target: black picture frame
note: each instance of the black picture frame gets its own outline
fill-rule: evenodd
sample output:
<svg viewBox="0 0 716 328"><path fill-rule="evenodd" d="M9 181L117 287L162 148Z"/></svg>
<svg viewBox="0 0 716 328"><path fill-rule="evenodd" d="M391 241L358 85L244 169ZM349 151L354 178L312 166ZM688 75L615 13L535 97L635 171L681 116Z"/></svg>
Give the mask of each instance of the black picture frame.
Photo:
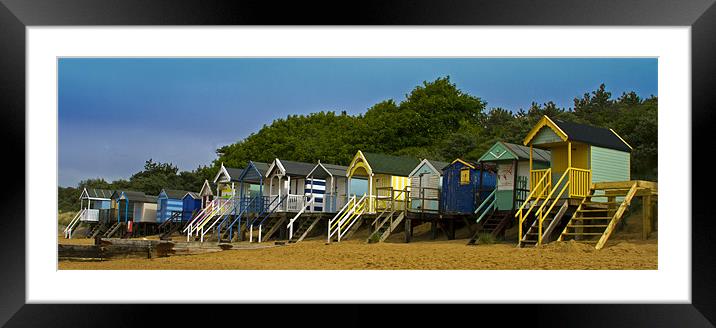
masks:
<svg viewBox="0 0 716 328"><path fill-rule="evenodd" d="M683 110L692 120L692 150L713 148L708 134L716 106L713 95L716 88L716 7L713 0L690 1L666 0L625 1L621 0L581 1L558 0L458 1L434 1L292 2L283 4L267 1L242 1L218 3L204 1L92 0L0 0L0 97L2 105L5 153L13 160L5 160L6 183L2 209L4 214L0 219L2 266L0 273L0 322L10 326L123 326L148 324L151 317L159 317L164 326L198 324L212 324L213 317L194 322L179 314L190 309L191 305L175 305L170 308L146 305L45 305L25 304L25 219L26 209L24 177L33 174L25 169L25 84L26 26L137 25L510 25L665 26L691 26L692 86L692 111L676 108L670 110ZM507 313L518 313L498 320L510 325L544 323L557 326L711 326L716 320L715 245L713 216L707 212L706 183L692 184L691 194L692 212L684 212L684 222L691 216L692 234L692 291L690 304L515 305ZM499 313L505 311L504 306L480 305L465 313L463 309L430 316L413 315L412 319L424 325L434 321L445 325L448 313L457 318L480 324L477 313ZM341 310L345 325L369 323L374 310L355 307ZM305 317L305 307L282 307L273 324L290 323L295 317ZM710 171L709 161L691 159L691 171L700 174ZM386 320L408 324L412 321L405 316L397 315ZM679 172L662 172L662 174L676 174L692 181L692 177ZM249 322L232 315L233 325ZM236 312L253 311L248 306L238 306ZM444 306L426 312L448 311ZM225 306L220 309L227 313L234 310ZM408 310L413 313L421 312L420 308ZM49 162L46 169L55 170Z"/></svg>

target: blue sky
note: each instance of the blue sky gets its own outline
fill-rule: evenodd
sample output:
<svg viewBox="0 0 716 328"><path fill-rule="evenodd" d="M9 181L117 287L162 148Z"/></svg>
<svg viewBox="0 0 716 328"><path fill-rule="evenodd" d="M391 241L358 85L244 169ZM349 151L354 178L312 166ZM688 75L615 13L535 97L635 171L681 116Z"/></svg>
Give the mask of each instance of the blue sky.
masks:
<svg viewBox="0 0 716 328"><path fill-rule="evenodd" d="M634 91L641 96L657 95L657 59L633 58L570 59L484 58L232 58L174 58L170 59L158 58L64 58L59 60L59 182L61 186L75 186L81 179L101 177L110 180L125 178L140 170L147 159L173 163L183 170L190 170L210 162L216 157L214 150L220 146L238 141L276 118L325 110L346 111L350 114L362 113L379 101L393 99L399 102L418 84L448 75L458 88L487 102L488 108L501 107L511 110L528 107L533 100L539 103L553 101L562 107L572 107L574 98L596 89L603 82L615 97L626 91Z"/></svg>

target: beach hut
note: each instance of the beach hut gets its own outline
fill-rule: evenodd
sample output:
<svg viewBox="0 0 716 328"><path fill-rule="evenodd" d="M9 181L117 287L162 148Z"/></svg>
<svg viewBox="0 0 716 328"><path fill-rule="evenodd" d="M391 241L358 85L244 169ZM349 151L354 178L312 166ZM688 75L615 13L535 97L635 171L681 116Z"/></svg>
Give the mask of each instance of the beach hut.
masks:
<svg viewBox="0 0 716 328"><path fill-rule="evenodd" d="M111 196L113 191L104 189L84 188L80 196L80 209L77 213L65 228L64 231L65 238L71 238L73 234L79 226L84 224L91 225L97 224L101 221L107 221L111 213L112 203Z"/></svg>
<svg viewBox="0 0 716 328"><path fill-rule="evenodd" d="M611 129L592 126L543 116L525 137L523 144L530 148L530 193L525 203L520 207L515 215L519 220L520 246L529 245L539 245L552 239L552 232L561 232L559 239L570 238L592 239L598 249L603 246L627 207L640 188L644 186L644 193L649 194L653 183L630 181L630 155L632 148L621 136ZM551 151L551 162L549 167L543 168L535 166L537 155L534 149L542 149ZM603 194L607 197L593 197Z"/></svg>
<svg viewBox="0 0 716 328"><path fill-rule="evenodd" d="M473 215L476 209L487 196L494 190L496 182L496 175L494 167L486 164L475 163L460 159L456 159L451 163L443 168L443 178L441 194L440 212L445 214L456 215Z"/></svg>
<svg viewBox="0 0 716 328"><path fill-rule="evenodd" d="M346 174L348 167L344 166L318 162L312 170L307 174L305 191L307 196L316 198L309 211L336 212L344 206L347 199L348 187Z"/></svg>
<svg viewBox="0 0 716 328"><path fill-rule="evenodd" d="M271 200L277 197L281 202L276 204L278 207L277 211L298 212L306 205L306 177L314 168L315 164L301 162L282 160L276 158L271 164L266 172L265 177L267 182L264 182L264 193L268 195Z"/></svg>
<svg viewBox="0 0 716 328"><path fill-rule="evenodd" d="M531 149L530 164L531 177L530 182L530 190L537 189L537 194L547 197L552 189L559 190L565 187L564 198L582 198L588 195L591 183L597 182L624 181L630 181L630 155L632 148L627 142L612 129L602 128L555 119L543 116L541 120L533 127L524 140L523 144ZM551 165L547 168L541 168L534 165L537 161L539 155L534 152L535 148L551 151ZM545 175L542 184L538 185L540 181Z"/></svg>
<svg viewBox="0 0 716 328"><path fill-rule="evenodd" d="M239 177L239 197L241 200L241 210L250 203L252 207L248 208L248 212L261 212L266 201L264 200L258 202L253 200L259 197L267 199L269 197L264 197L265 193L265 176L269 168L269 163L249 161L247 166Z"/></svg>
<svg viewBox="0 0 716 328"><path fill-rule="evenodd" d="M367 181L367 190L362 191L367 194L368 204L367 213L375 213L377 209L385 208L390 200L396 200L403 204L406 197L406 191L410 184L410 180L409 176L411 172L421 161L412 157L400 156L394 156L382 154L363 152L359 150L356 154L348 167L347 174L349 191L349 195L361 192L353 185L352 180L362 180Z"/></svg>
<svg viewBox="0 0 716 328"><path fill-rule="evenodd" d="M477 162L495 164L497 171L497 189L495 192L495 209L499 211L513 211L520 207L528 195L529 191L530 163L530 148L525 146L499 141L481 156ZM550 167L550 151L541 149L533 149L532 167L536 169L545 169Z"/></svg>
<svg viewBox="0 0 716 328"><path fill-rule="evenodd" d="M213 199L214 195L212 188L208 180L205 180L203 185L199 193L200 199L201 197L201 207L202 209L206 207Z"/></svg>
<svg viewBox="0 0 716 328"><path fill-rule="evenodd" d="M437 213L439 210L439 199L442 183L443 168L450 163L424 159L413 169L409 175L410 179L410 197L411 203L408 209L423 212L432 212Z"/></svg>
<svg viewBox="0 0 716 328"><path fill-rule="evenodd" d="M126 226L126 231L132 233L138 230L145 231L151 230L157 223L157 217L156 213L157 207L157 196L146 195L144 192L118 190L113 193L111 198L114 204L116 211L117 223ZM105 235L105 237L110 237L119 230L116 229L109 229L110 235Z"/></svg>
<svg viewBox="0 0 716 328"><path fill-rule="evenodd" d="M187 192L182 199L182 221L189 221L195 213L199 212L202 208L202 198L200 194L201 193Z"/></svg>
<svg viewBox="0 0 716 328"><path fill-rule="evenodd" d="M238 197L238 193L236 191L237 185L240 181L239 179L242 174L244 170L242 169L225 167L223 163L222 163L220 168L215 177L213 181L216 186L216 197L222 199L228 199Z"/></svg>
<svg viewBox="0 0 716 328"><path fill-rule="evenodd" d="M176 220L181 220L183 208L183 199L186 194L190 192L187 191L170 189L163 189L159 194L157 198L157 217L156 222L160 224L168 220L174 216Z"/></svg>

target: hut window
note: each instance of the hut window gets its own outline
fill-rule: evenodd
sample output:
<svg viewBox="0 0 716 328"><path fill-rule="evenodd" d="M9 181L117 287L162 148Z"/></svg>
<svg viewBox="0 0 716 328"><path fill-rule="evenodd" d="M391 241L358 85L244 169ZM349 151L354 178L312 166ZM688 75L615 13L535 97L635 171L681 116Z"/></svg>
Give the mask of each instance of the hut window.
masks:
<svg viewBox="0 0 716 328"><path fill-rule="evenodd" d="M465 185L470 183L470 170L468 169L462 169L460 172L460 183L461 185Z"/></svg>

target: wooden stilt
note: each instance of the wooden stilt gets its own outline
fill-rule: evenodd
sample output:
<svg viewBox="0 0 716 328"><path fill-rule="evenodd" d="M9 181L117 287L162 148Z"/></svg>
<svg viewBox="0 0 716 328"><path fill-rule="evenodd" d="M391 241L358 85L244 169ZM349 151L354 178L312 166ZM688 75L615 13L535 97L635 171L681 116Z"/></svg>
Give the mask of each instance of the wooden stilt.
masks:
<svg viewBox="0 0 716 328"><path fill-rule="evenodd" d="M437 238L437 222L436 220L432 220L431 223L431 239L434 240Z"/></svg>
<svg viewBox="0 0 716 328"><path fill-rule="evenodd" d="M643 224L642 233L642 240L648 239L649 235L652 231L652 208L653 210L652 203L652 196L648 195L644 195L646 196L642 196L642 226Z"/></svg>
<svg viewBox="0 0 716 328"><path fill-rule="evenodd" d="M454 240L455 238L455 227L454 220L452 219L450 220L449 221L449 234L448 239L450 240Z"/></svg>
<svg viewBox="0 0 716 328"><path fill-rule="evenodd" d="M412 227L412 220L406 218L405 221L405 243L410 243L412 238L412 232L413 234Z"/></svg>

